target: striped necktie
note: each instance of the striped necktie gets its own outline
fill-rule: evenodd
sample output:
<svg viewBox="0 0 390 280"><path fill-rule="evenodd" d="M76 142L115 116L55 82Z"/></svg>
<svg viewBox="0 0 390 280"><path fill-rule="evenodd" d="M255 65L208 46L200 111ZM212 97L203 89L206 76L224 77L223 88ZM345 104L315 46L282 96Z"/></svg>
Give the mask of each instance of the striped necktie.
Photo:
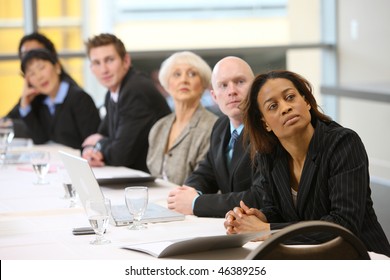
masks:
<svg viewBox="0 0 390 280"><path fill-rule="evenodd" d="M229 164L230 164L233 154L234 147L239 137L239 135L236 130L233 130L230 141L228 147L229 152L228 153L228 158Z"/></svg>

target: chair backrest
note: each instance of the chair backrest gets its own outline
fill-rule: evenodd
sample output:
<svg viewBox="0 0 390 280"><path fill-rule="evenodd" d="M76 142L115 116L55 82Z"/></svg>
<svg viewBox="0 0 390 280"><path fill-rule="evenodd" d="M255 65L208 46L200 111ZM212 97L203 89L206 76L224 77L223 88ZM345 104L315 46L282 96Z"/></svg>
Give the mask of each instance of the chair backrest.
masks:
<svg viewBox="0 0 390 280"><path fill-rule="evenodd" d="M280 260L284 259L291 260L328 260L335 259L339 260L344 259L370 259L366 248L362 241L358 238L349 230L337 224L323 221L304 221L289 226L277 232L262 243L248 255L246 259L263 259ZM302 234L308 234L311 233L324 233L333 234L335 238L321 244L309 245L285 245L284 242L292 238Z"/></svg>

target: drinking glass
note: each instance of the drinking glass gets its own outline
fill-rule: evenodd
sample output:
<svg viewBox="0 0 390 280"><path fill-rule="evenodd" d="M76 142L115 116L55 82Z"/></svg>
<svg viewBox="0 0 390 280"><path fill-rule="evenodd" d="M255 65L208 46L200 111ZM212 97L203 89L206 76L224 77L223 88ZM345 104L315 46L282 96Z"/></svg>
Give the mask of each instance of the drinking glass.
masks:
<svg viewBox="0 0 390 280"><path fill-rule="evenodd" d="M130 213L133 217L133 222L128 228L132 230L136 230L145 229L146 225L141 223L141 220L146 210L148 202L148 188L143 186L133 186L125 188L125 198L127 207Z"/></svg>
<svg viewBox="0 0 390 280"><path fill-rule="evenodd" d="M6 162L6 157L8 146L5 142L4 144L1 140L0 145L0 166L5 166Z"/></svg>
<svg viewBox="0 0 390 280"><path fill-rule="evenodd" d="M70 200L69 208L72 208L76 206L77 197L77 193L76 190L72 184L73 183L63 183L64 188L65 192L65 194L63 198L67 199L71 199Z"/></svg>
<svg viewBox="0 0 390 280"><path fill-rule="evenodd" d="M87 199L85 208L89 221L89 222L94 231L96 236L95 240L91 241L90 244L97 245L101 245L111 243L111 241L105 238L104 234L108 226L110 213L111 209L111 203L109 199L106 198L102 199Z"/></svg>
<svg viewBox="0 0 390 280"><path fill-rule="evenodd" d="M46 181L45 177L49 170L50 164L50 152L46 151L36 151L31 153L30 154L30 160L34 170L38 177L38 180L33 183L40 185L47 184L50 182Z"/></svg>
<svg viewBox="0 0 390 280"><path fill-rule="evenodd" d="M62 179L62 183L64 188L64 194L62 198L64 199L68 199L70 200L70 204L69 207L72 208L76 206L77 197L77 193L75 187L74 187L66 169L59 169L59 173Z"/></svg>
<svg viewBox="0 0 390 280"><path fill-rule="evenodd" d="M13 127L0 127L0 165L5 165L6 161L6 156L9 144L11 143L14 137L14 132L12 128Z"/></svg>

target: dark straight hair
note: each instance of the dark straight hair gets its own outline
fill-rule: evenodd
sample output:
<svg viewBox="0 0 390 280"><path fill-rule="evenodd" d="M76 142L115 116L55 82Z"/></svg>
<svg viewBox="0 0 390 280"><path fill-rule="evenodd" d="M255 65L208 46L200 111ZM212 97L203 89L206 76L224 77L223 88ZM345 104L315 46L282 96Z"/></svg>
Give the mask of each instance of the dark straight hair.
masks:
<svg viewBox="0 0 390 280"><path fill-rule="evenodd" d="M54 56L57 61L59 61L57 52L55 46L51 40L41 33L37 32L33 32L33 33L23 36L19 43L18 50L18 55L20 60L22 60L25 54L21 51L23 44L29 41L36 41L43 45L43 47L47 50ZM61 72L61 78L65 80L71 84L78 86L77 82L69 75L60 62Z"/></svg>

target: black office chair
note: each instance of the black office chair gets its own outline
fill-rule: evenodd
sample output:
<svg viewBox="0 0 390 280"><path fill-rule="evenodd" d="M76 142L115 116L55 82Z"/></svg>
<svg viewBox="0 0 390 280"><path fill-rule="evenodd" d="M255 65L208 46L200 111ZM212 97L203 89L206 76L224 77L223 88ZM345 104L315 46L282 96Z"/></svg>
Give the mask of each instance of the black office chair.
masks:
<svg viewBox="0 0 390 280"><path fill-rule="evenodd" d="M366 248L362 241L351 232L345 228L337 224L323 221L304 221L287 227L275 233L250 253L246 259L263 260L281 260L285 259L292 260L348 260L358 259L369 260L370 258ZM283 244L285 241L302 234L317 233L321 232L333 234L335 238L321 244L309 245L287 245Z"/></svg>

